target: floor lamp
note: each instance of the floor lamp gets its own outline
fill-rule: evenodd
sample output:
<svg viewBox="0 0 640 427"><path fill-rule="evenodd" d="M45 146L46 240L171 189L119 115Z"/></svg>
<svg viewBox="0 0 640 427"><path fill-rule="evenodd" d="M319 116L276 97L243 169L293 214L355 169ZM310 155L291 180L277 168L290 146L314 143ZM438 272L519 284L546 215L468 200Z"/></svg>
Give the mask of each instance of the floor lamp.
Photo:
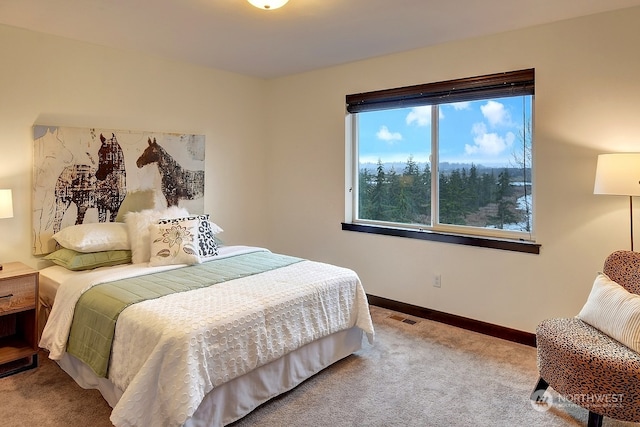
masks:
<svg viewBox="0 0 640 427"><path fill-rule="evenodd" d="M633 196L640 196L640 153L615 153L598 155L594 190L594 194L623 195L629 197L631 250L634 251L633 224Z"/></svg>

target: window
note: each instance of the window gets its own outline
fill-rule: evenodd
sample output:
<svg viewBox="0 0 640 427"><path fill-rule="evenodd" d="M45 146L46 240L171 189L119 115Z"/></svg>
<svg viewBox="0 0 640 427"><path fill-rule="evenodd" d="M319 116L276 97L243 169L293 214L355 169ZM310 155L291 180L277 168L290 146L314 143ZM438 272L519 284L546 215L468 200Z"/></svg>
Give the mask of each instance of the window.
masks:
<svg viewBox="0 0 640 427"><path fill-rule="evenodd" d="M470 236L532 243L534 218L532 168L534 69L350 95L346 97L348 116L348 183L349 195L346 223L388 229L398 229L422 232Z"/></svg>

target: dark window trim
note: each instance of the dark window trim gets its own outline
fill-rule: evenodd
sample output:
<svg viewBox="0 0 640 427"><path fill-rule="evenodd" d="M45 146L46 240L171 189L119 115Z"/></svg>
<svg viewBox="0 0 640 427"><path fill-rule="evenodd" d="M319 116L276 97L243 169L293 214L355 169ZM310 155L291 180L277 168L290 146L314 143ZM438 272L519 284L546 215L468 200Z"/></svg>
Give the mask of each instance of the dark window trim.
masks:
<svg viewBox="0 0 640 427"><path fill-rule="evenodd" d="M417 230L397 228L342 222L342 230L407 238L417 239L440 242L494 249L535 254L539 254L541 245L533 242L521 241L465 235L444 233L426 230Z"/></svg>
<svg viewBox="0 0 640 427"><path fill-rule="evenodd" d="M347 112L354 113L394 108L401 108L422 105L430 105L463 101L471 101L479 99L517 96L526 95L534 95L535 87L535 69L527 69L446 81L354 94L346 95Z"/></svg>
<svg viewBox="0 0 640 427"><path fill-rule="evenodd" d="M346 95L346 108L349 113L356 113L388 109L466 101L471 101L479 99L531 95L535 95L535 70L534 68L431 83ZM426 240L535 254L540 254L540 245L530 241L464 234L446 233L441 231L408 229L356 223L341 223L344 230Z"/></svg>

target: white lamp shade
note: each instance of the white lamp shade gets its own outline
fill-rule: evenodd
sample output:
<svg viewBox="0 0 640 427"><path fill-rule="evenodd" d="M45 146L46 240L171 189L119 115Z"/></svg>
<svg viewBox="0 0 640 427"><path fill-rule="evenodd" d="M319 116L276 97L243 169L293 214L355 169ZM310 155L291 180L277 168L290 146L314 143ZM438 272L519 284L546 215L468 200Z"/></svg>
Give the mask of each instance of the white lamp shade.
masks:
<svg viewBox="0 0 640 427"><path fill-rule="evenodd" d="M603 154L598 156L595 181L594 190L594 194L622 195L627 196L640 196L640 153L617 153L613 154Z"/></svg>
<svg viewBox="0 0 640 427"><path fill-rule="evenodd" d="M285 5L289 0L248 0L249 3L258 8L267 10L271 10L279 8Z"/></svg>
<svg viewBox="0 0 640 427"><path fill-rule="evenodd" d="M12 189L0 189L0 218L12 218L13 216Z"/></svg>

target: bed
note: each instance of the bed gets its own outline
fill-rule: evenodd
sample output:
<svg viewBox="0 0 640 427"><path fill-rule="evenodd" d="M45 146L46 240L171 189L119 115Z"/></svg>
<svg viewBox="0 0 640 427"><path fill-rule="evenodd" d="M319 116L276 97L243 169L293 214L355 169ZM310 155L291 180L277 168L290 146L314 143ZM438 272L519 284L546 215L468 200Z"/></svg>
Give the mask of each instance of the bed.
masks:
<svg viewBox="0 0 640 427"><path fill-rule="evenodd" d="M273 253L264 248L214 245L216 250L192 263L168 262L108 262L102 267L73 269L64 261L40 270L42 318L47 320L39 344L81 387L98 389L113 409L110 419L117 426L223 426L238 420L269 399L289 390L328 366L360 349L366 337L372 344L374 333L365 292L356 273L347 268ZM88 248L78 256L127 249ZM132 248L145 239L132 235L130 222L127 245ZM192 230L196 236L206 218L200 217ZM163 253L151 243L151 255Z"/></svg>

